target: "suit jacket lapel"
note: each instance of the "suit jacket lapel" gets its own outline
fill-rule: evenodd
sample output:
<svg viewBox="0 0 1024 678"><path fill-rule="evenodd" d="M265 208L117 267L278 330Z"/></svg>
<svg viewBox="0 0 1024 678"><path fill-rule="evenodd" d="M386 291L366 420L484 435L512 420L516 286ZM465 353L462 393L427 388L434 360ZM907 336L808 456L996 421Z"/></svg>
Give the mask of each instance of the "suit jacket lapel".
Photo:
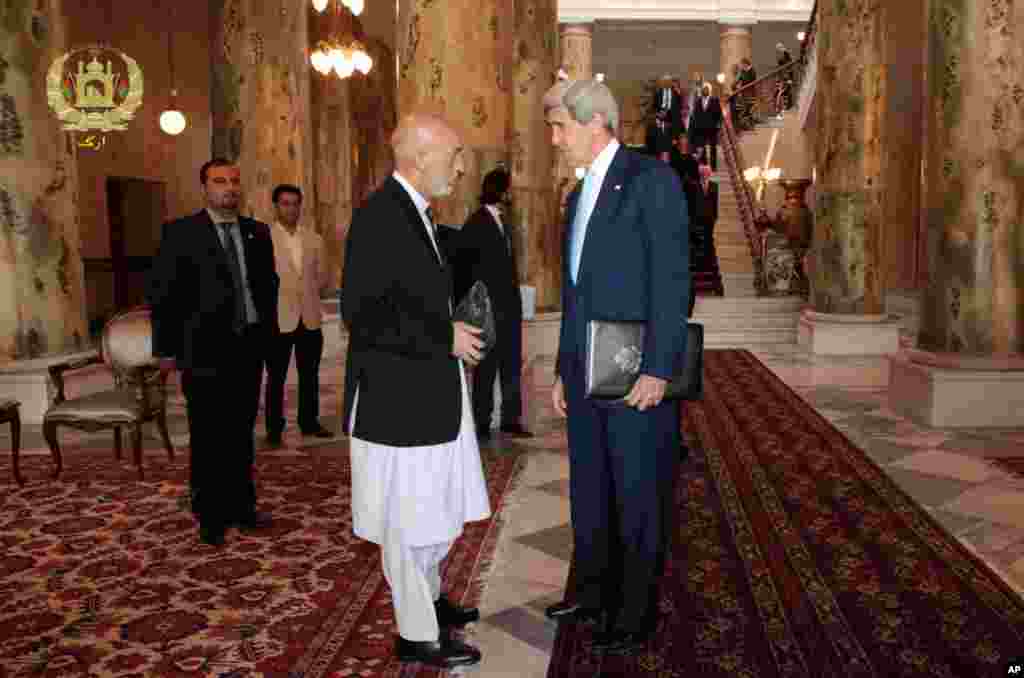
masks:
<svg viewBox="0 0 1024 678"><path fill-rule="evenodd" d="M440 267L444 268L444 264L438 257L438 252L441 243L437 243L438 250L435 250L430 237L427 233L425 224L411 197L404 188L392 175L388 180L391 190L396 194L396 198L402 206L407 216L409 225Z"/></svg>
<svg viewBox="0 0 1024 678"><path fill-rule="evenodd" d="M600 231L617 212L622 196L622 191L627 163L627 153L625 148L621 146L616 152L608 171L604 177L596 202L586 227L586 233L580 258L579 269L577 280L582 281L587 261L587 252L592 249L592 244L599 235Z"/></svg>

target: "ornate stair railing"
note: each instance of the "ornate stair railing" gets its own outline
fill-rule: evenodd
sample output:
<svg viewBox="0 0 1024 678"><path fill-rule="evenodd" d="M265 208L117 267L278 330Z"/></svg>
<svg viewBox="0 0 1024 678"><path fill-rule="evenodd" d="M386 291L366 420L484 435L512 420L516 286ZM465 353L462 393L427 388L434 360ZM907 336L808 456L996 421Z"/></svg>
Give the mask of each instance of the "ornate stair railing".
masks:
<svg viewBox="0 0 1024 678"><path fill-rule="evenodd" d="M779 86L785 79L789 80L788 104L791 109L796 106L798 96L801 91L809 60L813 59L817 27L816 21L817 9L817 0L815 1L805 33L798 58L777 68L732 92L727 99L729 111L734 111L741 100L749 107L749 115L756 124L768 116L781 114L786 107L779 95Z"/></svg>
<svg viewBox="0 0 1024 678"><path fill-rule="evenodd" d="M764 272L764 253L763 240L757 225L759 216L755 210L756 202L751 185L745 180L743 173L746 168L739 145L738 137L730 116L723 116L720 144L736 197L741 220L750 250L753 263L755 288L759 296L767 293L767 287Z"/></svg>

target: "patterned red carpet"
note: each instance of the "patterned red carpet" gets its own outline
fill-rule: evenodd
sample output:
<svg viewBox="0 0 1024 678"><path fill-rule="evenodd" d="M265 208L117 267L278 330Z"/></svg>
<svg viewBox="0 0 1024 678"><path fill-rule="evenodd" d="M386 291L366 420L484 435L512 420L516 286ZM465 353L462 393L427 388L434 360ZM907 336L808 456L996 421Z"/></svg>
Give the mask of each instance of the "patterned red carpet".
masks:
<svg viewBox="0 0 1024 678"><path fill-rule="evenodd" d="M693 452L681 467L678 491L679 519L673 556L664 582L658 628L647 649L634 658L595 659L588 651L590 631L564 624L556 637L548 678L654 676L658 678L709 676L756 678L915 677L976 678L1007 675L1005 661L1024 650L1024 602L951 537L853 445L747 351L707 351L704 401L687 405L684 426Z"/></svg>
<svg viewBox="0 0 1024 678"><path fill-rule="evenodd" d="M378 548L351 536L348 451L342 443L316 448L313 453L257 451L260 507L276 516L274 527L245 537L233 530L220 550L198 543L196 526L186 508L187 456L182 449L173 465L155 448L146 458L147 482L139 482L132 467L115 463L111 449L68 448L60 482L38 480L20 489L10 481L9 459L0 465L0 678L71 676L173 678L274 676L292 678L374 677L398 674L399 668L391 662L393 623L389 590L381 574ZM447 561L445 576L454 600L474 603L480 594L481 579L496 542L501 517L470 525ZM484 452L492 506L499 507L518 473L518 456ZM22 472L29 478L46 478L51 467L49 457L31 456L23 459Z"/></svg>

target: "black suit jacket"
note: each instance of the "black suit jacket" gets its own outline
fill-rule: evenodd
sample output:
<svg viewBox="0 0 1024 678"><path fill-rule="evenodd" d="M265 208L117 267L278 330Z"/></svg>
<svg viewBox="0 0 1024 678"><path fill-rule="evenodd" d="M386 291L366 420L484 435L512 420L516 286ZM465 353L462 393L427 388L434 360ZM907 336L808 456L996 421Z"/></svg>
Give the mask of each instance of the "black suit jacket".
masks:
<svg viewBox="0 0 1024 678"><path fill-rule="evenodd" d="M694 133L700 136L705 143L717 143L718 134L722 119L722 112L719 99L714 96L709 97L707 107L704 106L704 96L695 99L692 125Z"/></svg>
<svg viewBox="0 0 1024 678"><path fill-rule="evenodd" d="M456 297L460 298L477 279L483 281L493 302L497 323L503 323L522 320L522 305L519 284L519 276L514 247L511 251L499 226L492 215L485 207L481 207L468 218L458 236L458 264L464 273L460 275L466 288L457 290ZM509 230L510 226L506 221L505 228ZM510 238L511 243L515 242L514 238Z"/></svg>
<svg viewBox="0 0 1024 678"><path fill-rule="evenodd" d="M204 209L195 214L165 224L159 249L149 276L146 297L152 309L154 331L153 344L155 356L175 357L178 368L211 375L234 363L239 339L233 328L235 296L227 255L209 213ZM277 307L279 279L276 273L272 239L268 225L241 215L238 220L243 247L248 284L261 326L269 335L277 331Z"/></svg>
<svg viewBox="0 0 1024 678"><path fill-rule="evenodd" d="M675 173L664 163L620 147L612 159L587 226L576 285L572 283L569 252L573 236L573 224L583 182L569 195L562 244L562 312L556 374L564 378L563 366L574 372L570 364L581 367L585 355L587 323L592 319L647 322L640 373L670 380L676 373L685 352L685 322L690 294L689 221L681 185Z"/></svg>
<svg viewBox="0 0 1024 678"><path fill-rule="evenodd" d="M453 332L451 311L452 283L450 267L440 262L414 203L400 183L392 176L355 212L348 236L341 295L341 313L350 333L345 383L343 427L352 437L393 446L435 445L456 439L461 421L461 386L457 359L451 355ZM354 431L348 428L357 386L360 394Z"/></svg>
<svg viewBox="0 0 1024 678"><path fill-rule="evenodd" d="M713 182L709 182L707 193L698 184L694 192L694 202L693 213L695 225L704 229L709 235L713 229L718 217L718 188L717 184Z"/></svg>

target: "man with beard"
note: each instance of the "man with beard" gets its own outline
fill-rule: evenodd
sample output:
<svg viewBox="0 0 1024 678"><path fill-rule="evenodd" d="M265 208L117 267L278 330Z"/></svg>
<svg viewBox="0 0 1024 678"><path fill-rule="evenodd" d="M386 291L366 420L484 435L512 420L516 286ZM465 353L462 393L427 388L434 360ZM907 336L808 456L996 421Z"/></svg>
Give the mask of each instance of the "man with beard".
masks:
<svg viewBox="0 0 1024 678"><path fill-rule="evenodd" d="M391 589L399 635L395 651L400 662L421 662L445 668L479 663L480 651L452 637L451 630L480 618L477 610L459 608L441 594L440 564L467 522L488 518L490 510L463 364L476 365L481 357L480 329L452 320L452 275L439 243L429 201L448 195L464 170L463 147L457 134L441 117L414 114L402 120L392 138L397 170L355 213L348 237L340 309L350 334L345 388L343 421L350 436L352 513L354 534L381 546L383 571Z"/></svg>
<svg viewBox="0 0 1024 678"><path fill-rule="evenodd" d="M270 231L266 224L240 215L241 185L239 166L221 158L204 163L199 174L207 207L194 215L166 224L148 282L147 299L152 308L154 354L165 358L165 366L179 369L186 402L190 437L190 476L192 509L200 524L200 540L220 547L231 524L247 530L268 526L271 518L257 511L252 469L255 453L254 434L264 362L278 331L277 303L279 286Z"/></svg>

